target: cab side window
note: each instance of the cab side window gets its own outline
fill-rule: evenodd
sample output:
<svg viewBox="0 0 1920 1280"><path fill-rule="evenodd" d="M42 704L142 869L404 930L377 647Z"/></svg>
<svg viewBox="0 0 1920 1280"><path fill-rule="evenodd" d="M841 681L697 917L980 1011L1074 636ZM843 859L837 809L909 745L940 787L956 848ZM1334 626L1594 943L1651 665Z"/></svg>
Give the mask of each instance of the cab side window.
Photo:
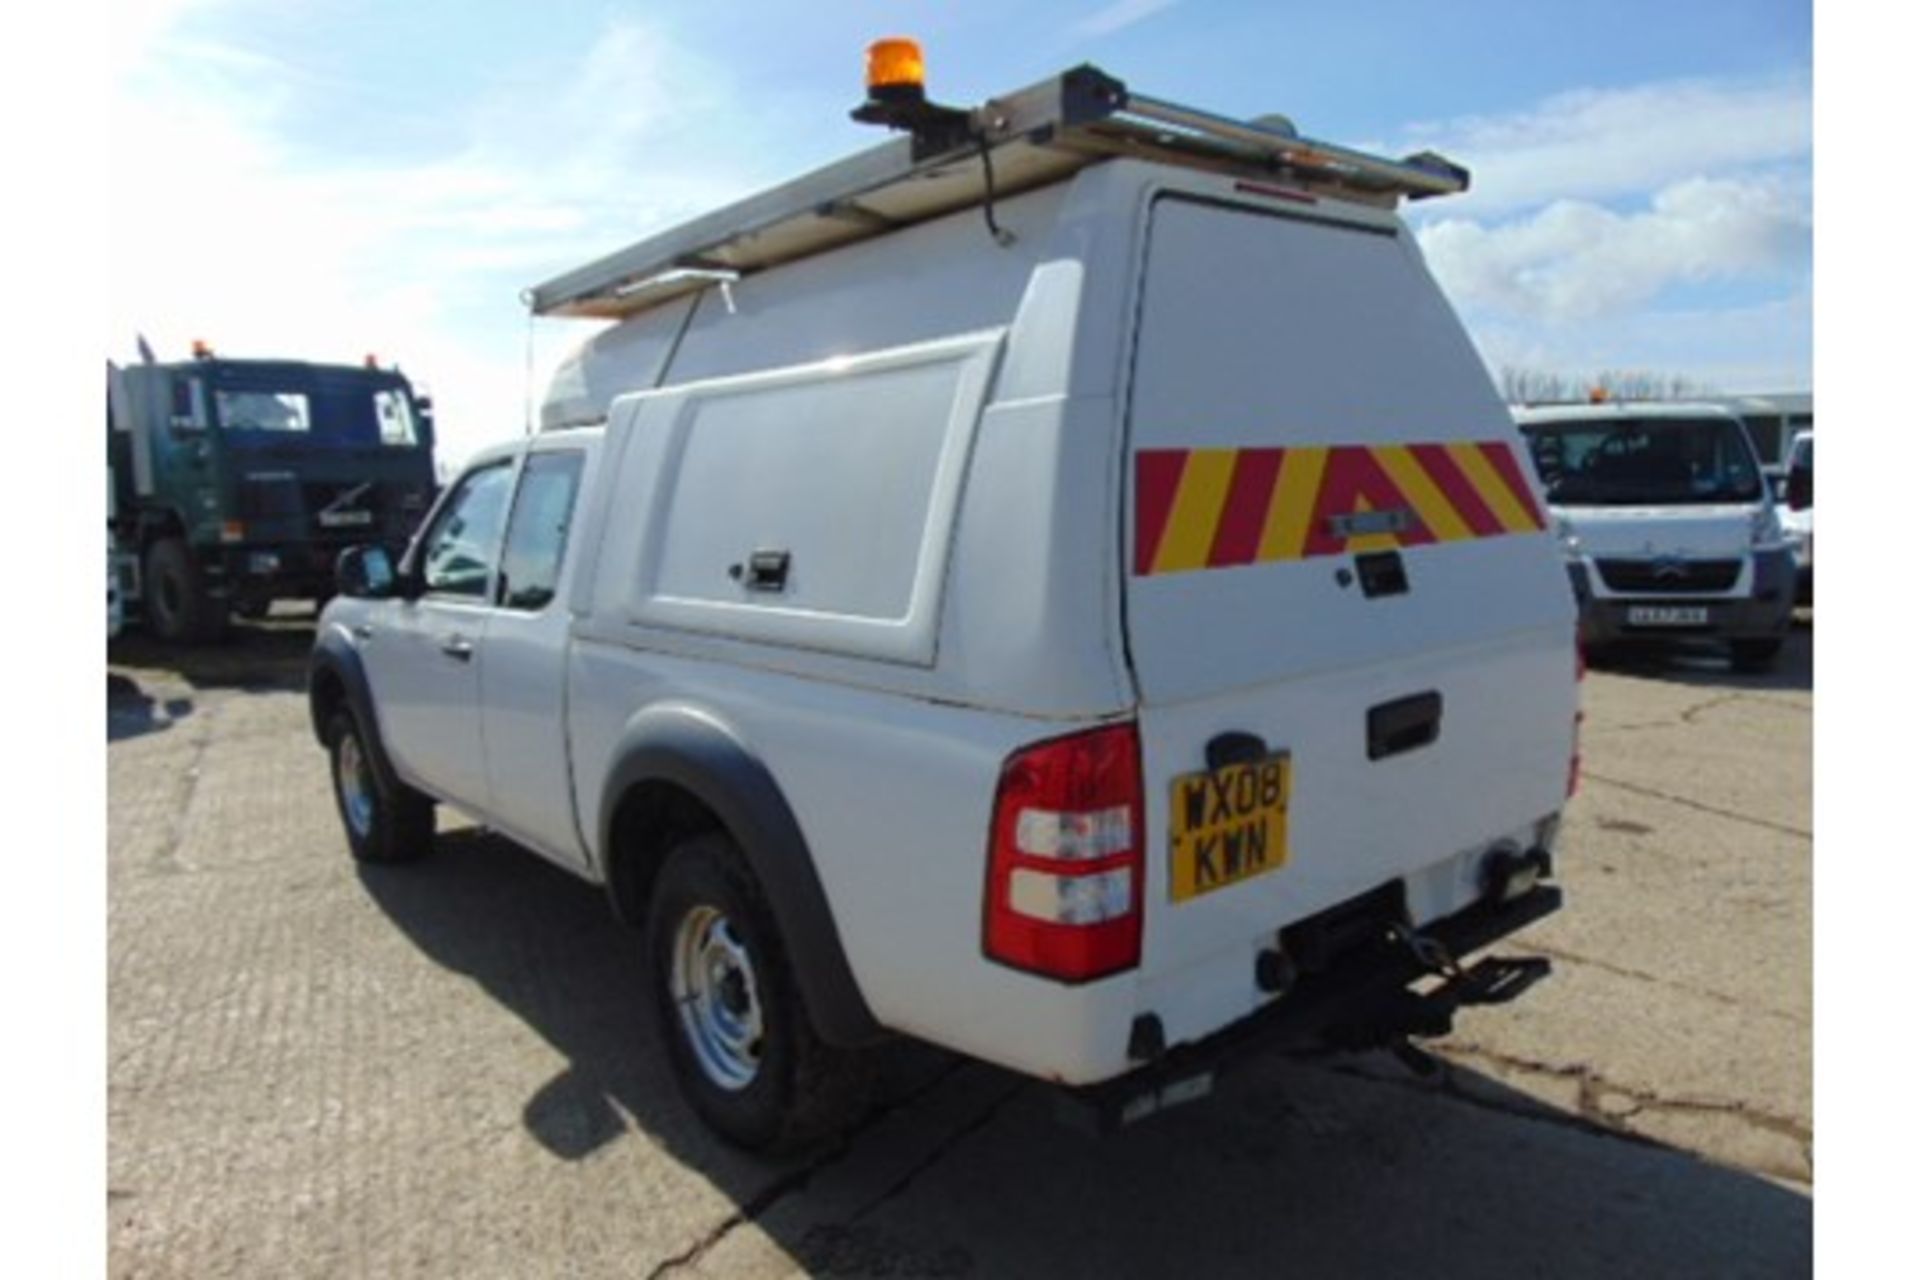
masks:
<svg viewBox="0 0 1920 1280"><path fill-rule="evenodd" d="M460 483L460 489L439 517L424 544L421 562L425 588L428 593L484 600L511 490L512 467L503 461L469 474Z"/></svg>
<svg viewBox="0 0 1920 1280"><path fill-rule="evenodd" d="M582 466L582 455L577 452L546 452L531 454L525 461L507 532L498 600L505 608L534 611L542 609L554 598L566 545Z"/></svg>

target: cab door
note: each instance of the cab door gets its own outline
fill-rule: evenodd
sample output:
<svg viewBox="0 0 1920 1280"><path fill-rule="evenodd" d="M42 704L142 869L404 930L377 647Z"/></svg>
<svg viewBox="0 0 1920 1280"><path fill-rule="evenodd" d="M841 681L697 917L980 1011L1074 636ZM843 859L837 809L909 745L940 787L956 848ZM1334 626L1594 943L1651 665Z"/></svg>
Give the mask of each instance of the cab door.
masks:
<svg viewBox="0 0 1920 1280"><path fill-rule="evenodd" d="M480 679L495 568L514 478L511 458L484 464L465 474L414 551L412 568L425 588L418 598L397 602L359 636L387 750L401 773L418 787L462 807L485 811L488 792L480 713Z"/></svg>
<svg viewBox="0 0 1920 1280"><path fill-rule="evenodd" d="M494 824L536 850L572 869L585 869L587 858L574 817L566 715L566 652L570 622L562 580L587 452L580 448L551 448L532 451L523 463L506 532L480 664L480 701L489 779L489 815Z"/></svg>

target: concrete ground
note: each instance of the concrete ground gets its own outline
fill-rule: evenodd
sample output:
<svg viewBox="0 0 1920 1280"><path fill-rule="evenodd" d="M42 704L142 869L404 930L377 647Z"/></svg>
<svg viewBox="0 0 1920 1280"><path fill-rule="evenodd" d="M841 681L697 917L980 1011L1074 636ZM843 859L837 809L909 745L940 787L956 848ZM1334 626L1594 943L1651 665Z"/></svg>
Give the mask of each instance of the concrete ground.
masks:
<svg viewBox="0 0 1920 1280"><path fill-rule="evenodd" d="M910 1047L889 1054L882 1105L847 1142L802 1160L765 1164L717 1144L680 1103L642 1013L636 940L611 922L598 892L495 838L445 820L438 854L414 867L357 869L347 857L299 689L309 631L288 620L245 630L223 649L174 656L132 639L109 652L109 1261L114 1276L876 1276L1270 1275L1673 1276L1806 1274L1811 1268L1811 626L1803 620L1777 674L1743 678L1706 659L1597 670L1586 684L1586 783L1569 812L1560 867L1570 906L1510 947L1552 956L1557 972L1515 1005L1463 1014L1439 1079L1418 1078L1385 1055L1304 1063L1264 1060L1225 1080L1214 1097L1099 1141L1055 1125L1044 1090L1002 1072Z"/></svg>

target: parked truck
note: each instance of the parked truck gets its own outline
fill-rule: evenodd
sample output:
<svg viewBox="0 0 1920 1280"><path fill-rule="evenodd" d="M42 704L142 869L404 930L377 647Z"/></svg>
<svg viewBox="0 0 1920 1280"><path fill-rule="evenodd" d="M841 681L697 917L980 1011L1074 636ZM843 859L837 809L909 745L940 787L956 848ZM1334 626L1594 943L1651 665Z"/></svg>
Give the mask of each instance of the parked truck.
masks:
<svg viewBox="0 0 1920 1280"><path fill-rule="evenodd" d="M197 342L191 361L108 367L109 531L123 605L140 609L150 630L169 642L217 638L231 615L261 616L275 599L323 600L331 594L335 558L350 543L403 546L433 496L435 481L431 408L397 368L317 364L281 359L226 359Z"/></svg>

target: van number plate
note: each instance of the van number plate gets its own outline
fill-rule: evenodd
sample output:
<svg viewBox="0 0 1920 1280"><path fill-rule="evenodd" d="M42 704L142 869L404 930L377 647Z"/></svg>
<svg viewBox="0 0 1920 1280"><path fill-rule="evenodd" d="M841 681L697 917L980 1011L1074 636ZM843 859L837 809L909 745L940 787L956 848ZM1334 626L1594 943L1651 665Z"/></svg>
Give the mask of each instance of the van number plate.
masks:
<svg viewBox="0 0 1920 1280"><path fill-rule="evenodd" d="M1708 609L1704 606L1636 606L1628 608L1627 623L1633 626L1694 626L1705 625L1708 620Z"/></svg>
<svg viewBox="0 0 1920 1280"><path fill-rule="evenodd" d="M1287 862L1288 810L1291 787L1291 759L1283 753L1260 760L1178 776L1171 785L1171 898L1178 903L1282 867Z"/></svg>

